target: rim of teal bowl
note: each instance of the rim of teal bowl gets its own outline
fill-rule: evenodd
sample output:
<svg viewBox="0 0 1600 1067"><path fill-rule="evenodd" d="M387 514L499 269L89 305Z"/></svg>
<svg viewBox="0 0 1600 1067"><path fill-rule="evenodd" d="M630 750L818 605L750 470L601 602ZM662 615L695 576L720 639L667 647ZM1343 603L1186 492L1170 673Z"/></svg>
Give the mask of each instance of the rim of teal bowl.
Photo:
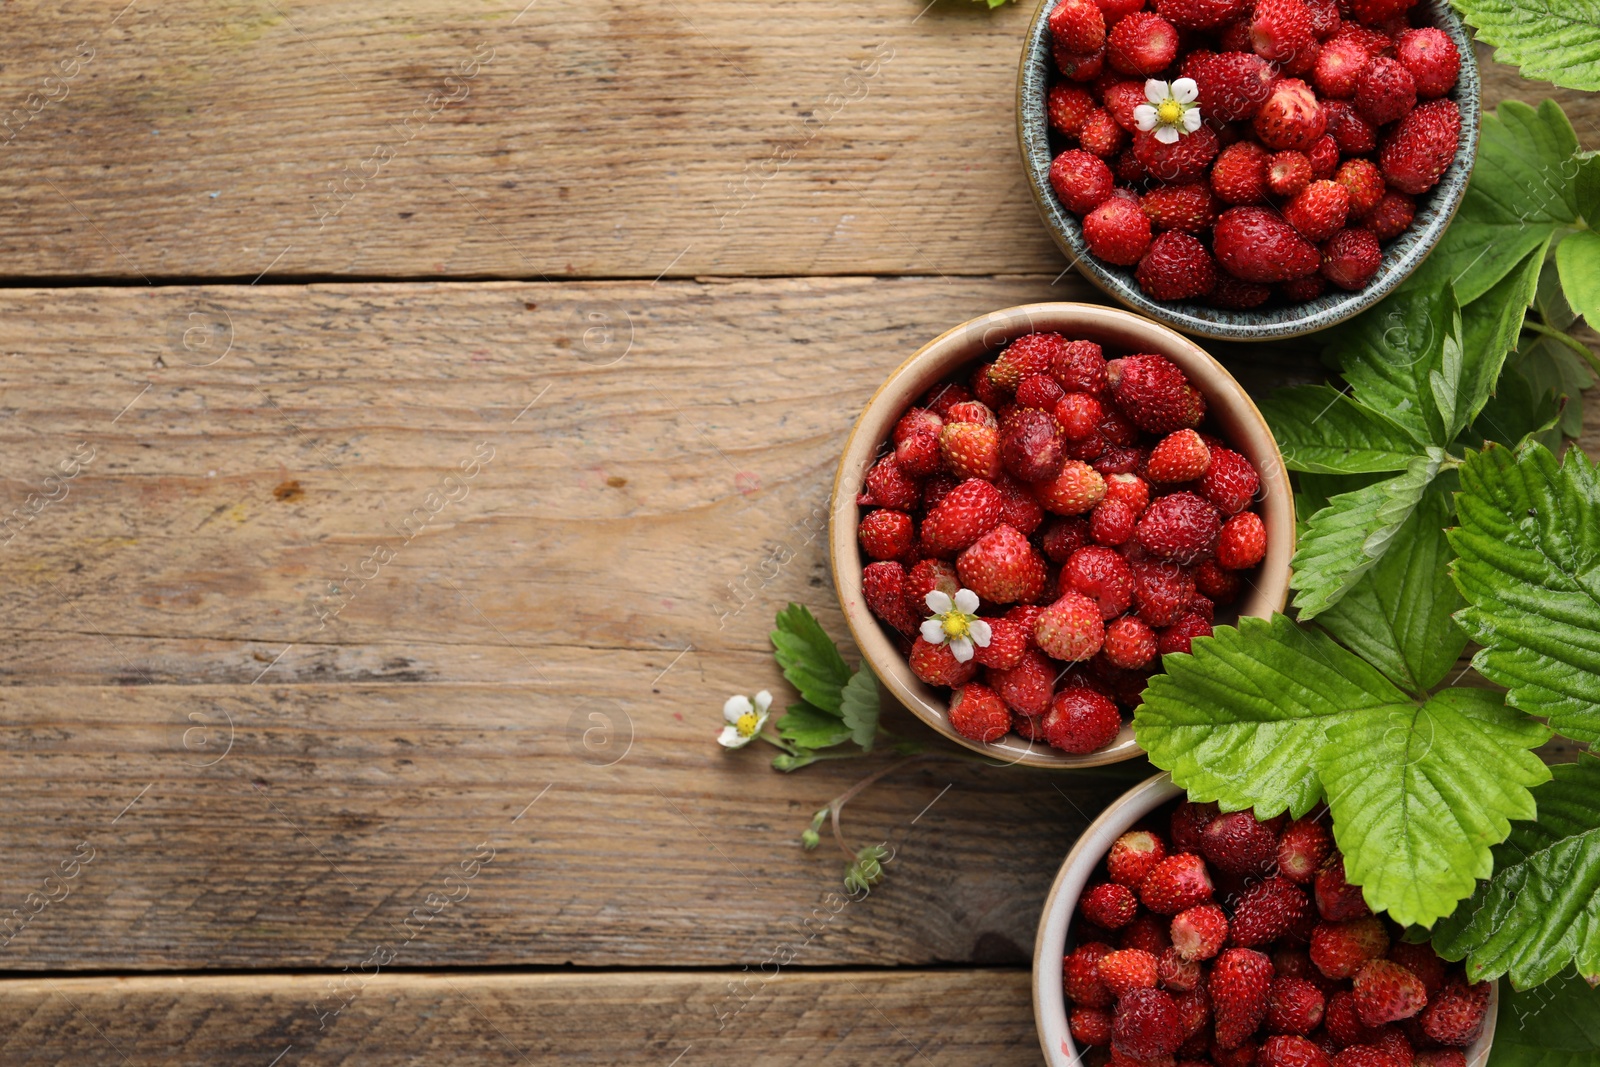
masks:
<svg viewBox="0 0 1600 1067"><path fill-rule="evenodd" d="M1155 302L1141 291L1131 269L1106 264L1089 253L1078 219L1060 204L1047 176L1053 158L1045 102L1053 71L1046 16L1058 0L1041 0L1028 29L1018 73L1017 104L1019 144L1027 177L1043 221L1059 247L1083 276L1123 305L1187 333L1214 339L1249 341L1276 340L1304 335L1340 323L1381 301L1420 265L1441 237L1465 195L1478 144L1481 121L1480 78L1469 34L1446 0L1422 0L1415 7L1423 22L1443 30L1454 41L1461 58L1461 71L1455 88L1447 95L1460 109L1463 133L1455 156L1436 186L1419 197L1411 229L1384 246L1380 268L1370 283L1359 292L1331 291L1307 303L1241 311L1210 307L1195 301Z"/></svg>

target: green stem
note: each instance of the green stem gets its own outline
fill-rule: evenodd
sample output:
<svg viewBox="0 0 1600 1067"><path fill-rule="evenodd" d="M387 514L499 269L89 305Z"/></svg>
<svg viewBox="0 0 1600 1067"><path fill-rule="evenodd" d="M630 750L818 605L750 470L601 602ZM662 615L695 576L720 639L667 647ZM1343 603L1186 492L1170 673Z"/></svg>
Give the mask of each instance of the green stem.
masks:
<svg viewBox="0 0 1600 1067"><path fill-rule="evenodd" d="M1524 320L1522 328L1540 335L1548 337L1564 345L1583 357L1597 374L1600 374L1600 359L1588 347L1566 333L1540 323Z"/></svg>
<svg viewBox="0 0 1600 1067"><path fill-rule="evenodd" d="M755 736L781 749L788 754L792 756L799 755L799 750L795 747L786 741L763 730Z"/></svg>

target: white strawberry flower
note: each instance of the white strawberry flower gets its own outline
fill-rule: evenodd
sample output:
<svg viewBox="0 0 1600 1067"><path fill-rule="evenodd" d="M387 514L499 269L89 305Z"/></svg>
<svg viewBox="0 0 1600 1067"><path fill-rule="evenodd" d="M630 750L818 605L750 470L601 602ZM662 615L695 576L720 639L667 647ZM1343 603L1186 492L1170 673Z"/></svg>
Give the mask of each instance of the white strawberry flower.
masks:
<svg viewBox="0 0 1600 1067"><path fill-rule="evenodd" d="M717 739L719 744L730 749L742 748L759 735L768 718L772 697L769 691L763 690L755 694L754 700L742 694L729 697L723 708L726 722Z"/></svg>
<svg viewBox="0 0 1600 1067"><path fill-rule="evenodd" d="M992 636L989 624L976 616L980 598L972 590L962 588L952 598L941 590L930 591L925 598L925 604L933 614L921 624L920 631L922 638L931 644L948 643L952 653L958 662L965 663L973 659L974 647L988 647Z"/></svg>
<svg viewBox="0 0 1600 1067"><path fill-rule="evenodd" d="M1176 143L1181 136L1197 131L1203 118L1197 105L1198 87L1193 78L1179 78L1170 83L1157 79L1146 80L1145 91L1148 103L1138 105L1133 111L1138 130L1153 131L1156 140L1164 144Z"/></svg>

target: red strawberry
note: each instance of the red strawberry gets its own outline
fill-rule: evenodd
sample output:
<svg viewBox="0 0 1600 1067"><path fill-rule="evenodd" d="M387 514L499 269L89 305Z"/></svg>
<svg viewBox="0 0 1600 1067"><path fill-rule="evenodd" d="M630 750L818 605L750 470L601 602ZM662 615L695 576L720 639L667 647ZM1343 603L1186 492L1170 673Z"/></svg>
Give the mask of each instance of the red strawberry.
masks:
<svg viewBox="0 0 1600 1067"><path fill-rule="evenodd" d="M1375 275L1380 268L1382 255L1377 236L1367 228L1342 229L1323 245L1321 252L1322 257L1321 276L1343 289L1354 291L1363 288Z"/></svg>
<svg viewBox="0 0 1600 1067"><path fill-rule="evenodd" d="M1225 570L1216 564L1215 560L1206 560L1195 568L1194 573L1197 590L1207 597L1218 603L1229 604L1235 600L1240 590L1241 580L1237 573Z"/></svg>
<svg viewBox="0 0 1600 1067"><path fill-rule="evenodd" d="M986 685L972 682L956 688L949 705L949 720L952 727L965 737L982 742L992 742L1005 735L1010 729L1010 713L998 695Z"/></svg>
<svg viewBox="0 0 1600 1067"><path fill-rule="evenodd" d="M863 595L872 613L897 630L908 636L916 632L918 621L908 606L906 595L906 574L900 562L885 561L868 564L863 570Z"/></svg>
<svg viewBox="0 0 1600 1067"><path fill-rule="evenodd" d="M1128 135L1106 108L1097 108L1085 117L1079 132L1080 148L1108 161L1116 156L1128 142Z"/></svg>
<svg viewBox="0 0 1600 1067"><path fill-rule="evenodd" d="M989 602L1000 604L1033 599L1043 587L1047 574L1045 563L1024 535L1008 525L1000 524L959 554L957 568L962 584Z"/></svg>
<svg viewBox="0 0 1600 1067"><path fill-rule="evenodd" d="M1284 78L1275 83L1271 94L1253 120L1253 129L1265 146L1275 149L1308 150L1326 131L1326 114L1311 88L1298 78ZM1284 0L1290 4L1299 0Z"/></svg>
<svg viewBox="0 0 1600 1067"><path fill-rule="evenodd" d="M1331 1061L1327 1052L1315 1043L1300 1036L1275 1035L1267 1038L1263 1043L1255 1061L1256 1067L1330 1067Z"/></svg>
<svg viewBox="0 0 1600 1067"><path fill-rule="evenodd" d="M1034 374L1022 379L1017 388L1016 401L1020 407L1048 411L1052 411L1066 394L1056 382L1046 374Z"/></svg>
<svg viewBox="0 0 1600 1067"><path fill-rule="evenodd" d="M1144 82L1137 79L1116 80L1105 87L1102 97L1104 107L1111 115L1118 127L1129 133L1137 129L1137 121L1134 113L1137 107L1147 102Z"/></svg>
<svg viewBox="0 0 1600 1067"><path fill-rule="evenodd" d="M956 383L941 383L931 388L918 402L921 407L931 410L942 419L946 418L950 410L958 404L972 400L972 394L963 386Z"/></svg>
<svg viewBox="0 0 1600 1067"><path fill-rule="evenodd" d="M1431 27L1408 30L1396 40L1396 57L1412 75L1417 93L1421 98L1432 98L1442 96L1454 86L1459 76L1460 59L1458 49L1444 31Z"/></svg>
<svg viewBox="0 0 1600 1067"><path fill-rule="evenodd" d="M1105 632L1100 610L1092 600L1070 592L1045 608L1035 627L1034 635L1037 646L1054 658L1067 662L1086 660L1100 650L1104 640Z"/></svg>
<svg viewBox="0 0 1600 1067"><path fill-rule="evenodd" d="M1354 104L1357 112L1368 122L1375 126L1382 126L1399 119L1410 113L1416 104L1416 88L1414 79L1404 64L1393 58L1381 56L1371 60L1357 77Z"/></svg>
<svg viewBox="0 0 1600 1067"><path fill-rule="evenodd" d="M1120 998L1137 989L1153 989L1157 983L1157 956L1141 949L1119 949L1101 957L1096 968L1097 975L1113 995Z"/></svg>
<svg viewBox="0 0 1600 1067"><path fill-rule="evenodd" d="M1362 1023L1355 1008L1353 994L1347 989L1339 988L1329 995L1324 1017L1326 1030L1330 1038L1341 1047L1362 1044L1371 1044L1377 1041L1380 1035Z"/></svg>
<svg viewBox="0 0 1600 1067"><path fill-rule="evenodd" d="M1101 618L1108 621L1124 613L1131 604L1134 592L1134 577L1129 566L1120 554L1103 546L1091 545L1074 552L1062 569L1059 587L1061 594L1076 594L1090 599L1096 604Z"/></svg>
<svg viewBox="0 0 1600 1067"><path fill-rule="evenodd" d="M1269 997L1269 1003L1264 1022L1267 1029L1273 1033L1303 1035L1310 1034L1321 1024L1325 1009L1325 996L1319 987L1305 978L1279 975L1273 981Z"/></svg>
<svg viewBox="0 0 1600 1067"><path fill-rule="evenodd" d="M1212 623L1199 614L1189 613L1181 617L1172 626L1157 631L1157 650L1160 655L1175 653L1190 653L1192 640L1197 637L1209 637L1213 635Z"/></svg>
<svg viewBox="0 0 1600 1067"><path fill-rule="evenodd" d="M1215 803L1194 803L1184 799L1178 805L1170 818L1169 826L1173 850L1197 853L1201 852L1204 831L1219 814L1218 807Z"/></svg>
<svg viewBox="0 0 1600 1067"><path fill-rule="evenodd" d="M1075 1007L1069 1012L1069 1028L1074 1041L1079 1045L1090 1046L1103 1046L1109 1044L1113 1030L1113 1015L1104 1009Z"/></svg>
<svg viewBox="0 0 1600 1067"><path fill-rule="evenodd" d="M1276 858L1277 840L1271 829L1247 810L1219 815L1206 827L1202 837L1202 849L1208 861L1224 872L1236 875L1260 874L1270 869Z"/></svg>
<svg viewBox="0 0 1600 1067"><path fill-rule="evenodd" d="M1408 969L1387 959L1374 959L1365 963L1353 977L1353 995L1355 1008L1363 1024L1373 1028L1417 1015L1428 1003L1427 992L1421 980ZM1130 895L1129 908L1137 908Z"/></svg>
<svg viewBox="0 0 1600 1067"><path fill-rule="evenodd" d="M1135 616L1120 617L1106 627L1103 650L1106 657L1113 665L1125 669L1134 670L1146 667L1156 656L1156 639L1154 631L1145 623Z"/></svg>
<svg viewBox="0 0 1600 1067"><path fill-rule="evenodd" d="M980 479L968 479L957 486L927 512L922 525L922 542L935 554L953 554L968 547L999 523L1003 501L1000 491L987 481Z"/></svg>
<svg viewBox="0 0 1600 1067"><path fill-rule="evenodd" d="M1142 512L1148 504L1150 496L1149 486L1143 479L1133 473L1119 473L1106 477L1106 494L1104 500L1119 502L1126 505L1136 515Z"/></svg>
<svg viewBox="0 0 1600 1067"><path fill-rule="evenodd" d="M926 476L937 470L940 464L939 436L944 420L934 412L921 408L911 408L897 423L892 437L895 447L894 458L903 472L914 478Z"/></svg>
<svg viewBox="0 0 1600 1067"><path fill-rule="evenodd" d="M1139 354L1110 361L1106 368L1106 381L1117 402L1132 423L1148 432L1165 435L1181 429L1197 426L1204 417L1206 408L1202 394L1192 386L1179 368L1163 356Z"/></svg>
<svg viewBox="0 0 1600 1067"><path fill-rule="evenodd" d="M1107 60L1113 68L1125 74L1149 77L1156 75L1172 63L1176 55L1179 41L1177 31L1170 22L1156 14L1147 12L1137 12L1118 21L1107 36Z"/></svg>
<svg viewBox="0 0 1600 1067"><path fill-rule="evenodd" d="M1352 159L1342 163L1332 179L1345 188L1349 198L1349 218L1360 219L1372 211L1377 205L1386 190L1386 185L1377 166L1367 159Z"/></svg>
<svg viewBox="0 0 1600 1067"><path fill-rule="evenodd" d="M1434 187L1457 152L1461 127L1459 109L1450 99L1438 99L1419 106L1403 119L1396 130L1385 140L1379 159L1379 165L1388 183L1400 192L1416 195Z"/></svg>
<svg viewBox="0 0 1600 1067"><path fill-rule="evenodd" d="M1327 116L1327 135L1333 138L1338 149L1347 156L1373 152L1377 146L1377 130L1356 112L1353 105L1340 101L1324 101L1324 110Z"/></svg>
<svg viewBox="0 0 1600 1067"><path fill-rule="evenodd" d="M1216 550L1220 528L1216 509L1201 497L1189 492L1177 492L1154 501L1140 519L1135 535L1139 544L1158 557L1182 565L1192 565Z"/></svg>
<svg viewBox="0 0 1600 1067"><path fill-rule="evenodd" d="M1044 511L1027 487L1008 477L1003 477L994 483L1001 493L1002 499L1001 522L1011 526L1025 535L1030 535L1043 523Z"/></svg>
<svg viewBox="0 0 1600 1067"><path fill-rule="evenodd" d="M1158 981L1161 987L1178 994L1194 991L1204 979L1202 966L1199 961L1187 961L1175 947L1168 946L1163 952L1158 961ZM1209 998L1205 1003L1206 1010L1209 1015Z"/></svg>
<svg viewBox="0 0 1600 1067"><path fill-rule="evenodd" d="M1159 917L1146 913L1141 913L1120 935L1118 945L1122 948L1139 948L1158 958L1171 945L1167 932L1167 923ZM1075 688L1083 688L1081 684Z"/></svg>
<svg viewBox="0 0 1600 1067"><path fill-rule="evenodd" d="M1260 1024L1268 1009L1273 972L1271 960L1262 953L1248 949L1232 948L1220 954L1212 971L1209 988L1215 1017L1215 1040L1224 1049L1238 1048L1251 1036Z"/></svg>
<svg viewBox="0 0 1600 1067"><path fill-rule="evenodd" d="M1138 262L1151 244L1151 228L1149 219L1132 199L1114 196L1104 201L1085 216L1082 223L1084 238L1091 252L1100 259L1122 266L1130 266Z"/></svg>
<svg viewBox="0 0 1600 1067"><path fill-rule="evenodd" d="M1088 53L1096 51L1106 43L1106 27L1104 17L1094 0L1060 0L1048 16L1048 24L1054 43L1065 50L1075 53Z"/></svg>
<svg viewBox="0 0 1600 1067"><path fill-rule="evenodd" d="M1180 185L1160 186L1146 192L1140 199L1141 210L1150 218L1153 228L1158 231L1178 231L1189 234L1202 234L1210 228L1217 213L1216 198L1204 179Z"/></svg>
<svg viewBox="0 0 1600 1067"><path fill-rule="evenodd" d="M1244 280L1265 283L1281 282L1315 273L1321 262L1319 251L1278 215L1262 208L1245 206L1229 209L1220 216L1213 232L1213 250L1219 263L1232 274Z"/></svg>
<svg viewBox="0 0 1600 1067"><path fill-rule="evenodd" d="M921 485L900 466L894 455L887 455L878 461L868 472L864 480L864 492L858 496L857 503L863 506L875 506L903 510L911 510L919 504L921 497Z"/></svg>
<svg viewBox="0 0 1600 1067"><path fill-rule="evenodd" d="M1344 21L1334 35L1333 40L1352 39L1364 46L1370 55L1375 57L1383 54L1391 49L1392 41L1388 35L1371 27L1359 25L1354 21Z"/></svg>
<svg viewBox="0 0 1600 1067"><path fill-rule="evenodd" d="M1305 885L1310 884L1332 849L1331 835L1321 822L1310 818L1302 818L1290 824L1279 838L1276 861L1279 874L1298 884Z"/></svg>
<svg viewBox="0 0 1600 1067"><path fill-rule="evenodd" d="M1100 77L1104 69L1105 53L1104 49L1088 53L1074 53L1053 45L1052 56L1057 68L1066 78L1079 82L1091 82Z"/></svg>
<svg viewBox="0 0 1600 1067"><path fill-rule="evenodd" d="M1460 1047L1470 1045L1480 1034L1485 1021L1488 1000L1492 985L1486 982L1468 985L1458 978L1447 983L1420 1016L1422 1029L1431 1039L1444 1045Z"/></svg>
<svg viewBox="0 0 1600 1067"><path fill-rule="evenodd" d="M1069 393L1077 392L1094 394L1106 387L1105 370L1106 364L1101 347L1094 342L1080 340L1067 342L1058 350L1053 360L1050 375Z"/></svg>
<svg viewBox="0 0 1600 1067"><path fill-rule="evenodd" d="M1127 16L1141 10L1144 6L1144 0L1097 0L1098 5L1101 9L1108 27L1113 26Z"/></svg>
<svg viewBox="0 0 1600 1067"><path fill-rule="evenodd" d="M1373 57L1361 42L1352 38L1340 38L1325 45L1318 55L1313 74L1313 82L1320 96L1330 100L1350 100L1355 94L1358 79Z"/></svg>
<svg viewBox="0 0 1600 1067"><path fill-rule="evenodd" d="M1059 83L1051 87L1047 96L1047 117L1051 128L1067 136L1075 137L1085 116L1097 107L1093 96L1081 87L1064 83Z"/></svg>
<svg viewBox="0 0 1600 1067"><path fill-rule="evenodd" d="M1216 286L1207 299L1213 306L1230 309L1245 310L1258 307L1270 299L1272 292L1271 287L1244 281L1224 272L1220 272Z"/></svg>
<svg viewBox="0 0 1600 1067"><path fill-rule="evenodd" d="M1096 398L1086 393L1074 392L1064 394L1054 407L1053 411L1057 421L1062 427L1064 434L1069 441L1082 441L1096 434L1103 415L1102 406Z"/></svg>
<svg viewBox="0 0 1600 1067"><path fill-rule="evenodd" d="M1141 901L1150 911L1163 915L1172 915L1211 901L1214 889L1201 857L1190 853L1177 853L1158 863L1139 887Z"/></svg>
<svg viewBox="0 0 1600 1067"><path fill-rule="evenodd" d="M1067 997L1076 1004L1087 1007L1102 1008L1109 1007L1114 1001L1114 996L1098 974L1098 962L1114 950L1110 946L1096 941L1080 945L1064 958L1063 969L1064 990Z"/></svg>
<svg viewBox="0 0 1600 1067"><path fill-rule="evenodd" d="M1222 910L1214 904L1202 904L1180 911L1172 920L1170 932L1174 948L1186 960L1200 961L1215 957L1226 942L1229 930L1228 922Z"/></svg>
<svg viewBox="0 0 1600 1067"><path fill-rule="evenodd" d="M1209 448L1210 461L1201 481L1201 493L1226 515L1234 515L1247 508L1260 488L1259 476L1248 460L1237 452L1226 448Z"/></svg>
<svg viewBox="0 0 1600 1067"><path fill-rule="evenodd" d="M993 429L998 429L998 420L990 405L980 400L968 400L952 405L947 411L945 418L946 424L959 424L963 423L974 424ZM973 378L987 383L985 370L981 369Z"/></svg>
<svg viewBox="0 0 1600 1067"><path fill-rule="evenodd" d="M1162 439L1152 450L1142 473L1151 483L1174 483L1191 481L1202 476L1210 466L1210 450L1199 434L1193 429L1183 429L1175 432Z"/></svg>
<svg viewBox="0 0 1600 1067"><path fill-rule="evenodd" d="M1336 922L1365 917L1371 914L1360 888L1349 884L1346 877L1341 855L1336 850L1330 856L1326 864L1316 875L1314 888L1317 907L1322 918L1331 922Z"/></svg>
<svg viewBox="0 0 1600 1067"><path fill-rule="evenodd" d="M1008 669L990 669L987 676L988 683L1014 712L1028 716L1042 716L1049 710L1057 668L1037 649L1030 647L1016 666Z"/></svg>
<svg viewBox="0 0 1600 1067"><path fill-rule="evenodd" d="M1408 229L1414 216L1415 208L1414 199L1405 194L1390 188L1378 204L1360 223L1361 228L1368 230L1381 242L1393 239Z"/></svg>
<svg viewBox="0 0 1600 1067"><path fill-rule="evenodd" d="M1402 1067L1401 1063L1394 1058L1389 1052L1379 1047L1359 1044L1349 1046L1337 1053L1332 1060L1332 1067Z"/></svg>
<svg viewBox="0 0 1600 1067"><path fill-rule="evenodd" d="M1293 198L1306 189L1312 180L1312 165L1305 153L1294 151L1283 151L1274 154L1269 158L1267 184L1274 196L1281 198Z"/></svg>
<svg viewBox="0 0 1600 1067"><path fill-rule="evenodd" d="M1224 1049L1213 1040L1208 1052L1211 1061L1218 1067L1251 1067L1255 1064L1259 1049L1253 1042L1246 1040L1235 1049Z"/></svg>
<svg viewBox="0 0 1600 1067"><path fill-rule="evenodd" d="M1108 697L1092 689L1081 687L1068 687L1055 694L1043 724L1046 738L1051 745L1069 753L1084 754L1103 748L1117 738L1123 723L1115 703Z"/></svg>
<svg viewBox="0 0 1600 1067"><path fill-rule="evenodd" d="M1277 73L1271 63L1257 55L1245 52L1227 51L1213 56L1200 65L1196 76L1201 114L1210 119L1228 122L1247 120L1254 117L1268 98Z"/></svg>
<svg viewBox="0 0 1600 1067"><path fill-rule="evenodd" d="M1222 26L1240 17L1248 8L1248 0L1155 0L1155 7L1158 13L1179 28L1192 30L1211 29Z"/></svg>
<svg viewBox="0 0 1600 1067"><path fill-rule="evenodd" d="M1368 25L1377 25L1404 15L1416 2L1416 0L1350 0L1350 9L1355 19Z"/></svg>
<svg viewBox="0 0 1600 1067"><path fill-rule="evenodd" d="M1050 169L1049 176L1052 188L1063 205L1076 214L1085 214L1093 210L1109 198L1115 186L1113 174L1104 161L1090 153L1079 149L1069 149L1056 156Z"/></svg>
<svg viewBox="0 0 1600 1067"><path fill-rule="evenodd" d="M1302 192L1287 203L1283 210L1284 218L1308 241L1319 243L1330 237L1343 226L1348 213L1349 195L1346 189L1338 183L1330 180L1320 180L1312 183Z"/></svg>
<svg viewBox="0 0 1600 1067"><path fill-rule="evenodd" d="M1009 669L1020 663L1028 647L1032 630L1019 621L1005 618L991 618L983 620L989 624L991 635L988 646L975 646L974 660L982 666L999 669Z"/></svg>
<svg viewBox="0 0 1600 1067"><path fill-rule="evenodd" d="M1188 183L1202 177L1206 169L1218 155L1220 142L1210 127L1205 125L1169 144L1158 140L1153 131L1138 131L1133 137L1132 150L1135 157L1150 177L1172 184Z"/></svg>
<svg viewBox="0 0 1600 1067"><path fill-rule="evenodd" d="M1101 475L1082 461L1067 460L1056 477L1051 482L1041 483L1035 487L1035 494L1040 503L1048 510L1056 514L1073 515L1088 513L1104 495L1105 484Z"/></svg>
<svg viewBox="0 0 1600 1067"><path fill-rule="evenodd" d="M1113 370L1108 362L1107 378L1108 388L1112 390L1114 403L1103 408L1103 415L1098 431L1109 446L1133 446L1139 443L1138 427L1129 418L1123 398L1127 393L1116 393L1116 383L1111 380L1127 370L1126 363L1119 363L1117 369Z"/></svg>
<svg viewBox="0 0 1600 1067"><path fill-rule="evenodd" d="M1313 13L1301 0L1261 0L1255 6L1249 25L1249 34L1253 49L1258 56L1279 63L1286 63L1311 50L1316 44Z"/></svg>
<svg viewBox="0 0 1600 1067"><path fill-rule="evenodd" d="M1121 929L1133 921L1138 911L1138 901L1133 891L1127 887L1113 882L1107 882L1095 886L1087 890L1080 901L1080 913L1089 921L1108 930Z"/></svg>
<svg viewBox="0 0 1600 1067"><path fill-rule="evenodd" d="M1059 333L1045 333L1031 333L1018 337L1005 347L986 372L990 382L1006 392L1013 392L1022 380L1030 376L1048 374L1055 358L1066 342Z"/></svg>
<svg viewBox="0 0 1600 1067"><path fill-rule="evenodd" d="M1389 939L1380 920L1373 917L1338 923L1322 923L1316 927L1311 940L1310 955L1313 962L1325 976L1336 979L1352 977L1366 962L1383 957L1389 946Z"/></svg>
<svg viewBox="0 0 1600 1067"><path fill-rule="evenodd" d="M1224 148L1215 161L1209 179L1212 188L1220 200L1232 204L1258 204L1265 199L1268 187L1269 154L1255 141L1240 141Z"/></svg>
<svg viewBox="0 0 1600 1067"><path fill-rule="evenodd" d="M1307 152L1312 169L1313 180L1326 180L1332 177L1340 161L1340 150L1336 141L1331 134L1325 133L1315 141Z"/></svg>
<svg viewBox="0 0 1600 1067"><path fill-rule="evenodd" d="M1065 563L1076 550L1089 544L1092 536L1089 521L1082 518L1053 518L1041 538L1041 544L1048 559L1057 564Z"/></svg>
<svg viewBox="0 0 1600 1067"><path fill-rule="evenodd" d="M1279 287L1279 291L1284 298L1292 302L1301 302L1313 300L1322 295L1326 290L1327 282L1321 275L1315 274L1283 282Z"/></svg>
<svg viewBox="0 0 1600 1067"><path fill-rule="evenodd" d="M981 424L964 422L948 422L942 431L940 440L941 454L946 467L958 477L992 479L998 477L1002 469L999 454L999 435L996 429Z"/></svg>
<svg viewBox="0 0 1600 1067"><path fill-rule="evenodd" d="M1096 544L1107 546L1116 546L1125 543L1132 535L1137 521L1138 513L1126 503L1117 500L1103 499L1091 514L1091 535Z"/></svg>
<svg viewBox="0 0 1600 1067"><path fill-rule="evenodd" d="M1126 1057L1146 1061L1172 1055L1182 1042L1183 1037L1178 1009L1170 994L1162 990L1141 988L1128 992L1118 1003L1113 1023L1112 1048Z"/></svg>
<svg viewBox="0 0 1600 1067"><path fill-rule="evenodd" d="M1106 859L1108 874L1112 881L1131 887L1137 887L1143 879L1166 855L1165 845L1161 838L1151 832L1143 830L1135 830L1124 833L1112 844Z"/></svg>
<svg viewBox="0 0 1600 1067"><path fill-rule="evenodd" d="M1093 461L1093 468L1104 477L1108 477L1119 474L1130 474L1136 471L1143 461L1144 451L1137 448L1112 445L1105 447L1102 453Z"/></svg>
<svg viewBox="0 0 1600 1067"><path fill-rule="evenodd" d="M1254 947L1266 945L1284 936L1297 921L1309 911L1309 899L1304 891L1288 880L1274 876L1261 881L1245 891L1238 899L1230 926L1232 943L1244 947Z"/></svg>
<svg viewBox="0 0 1600 1067"><path fill-rule="evenodd" d="M952 598L961 587L955 567L949 561L937 559L923 559L912 567L906 577L906 602L909 610L920 617L926 614L925 600L928 593L937 589Z"/></svg>
<svg viewBox="0 0 1600 1067"><path fill-rule="evenodd" d="M954 687L962 686L971 680L979 666L970 660L965 663L958 662L948 644L933 645L919 636L916 640L908 657L910 666L914 674L927 684Z"/></svg>
<svg viewBox="0 0 1600 1067"><path fill-rule="evenodd" d="M1459 1049L1429 1049L1416 1051L1414 1062L1414 1067L1466 1067L1466 1061L1465 1054Z"/></svg>
<svg viewBox="0 0 1600 1067"><path fill-rule="evenodd" d="M1164 301L1192 299L1209 293L1215 285L1216 271L1212 257L1200 240L1188 233L1170 230L1156 235L1138 265L1135 276L1143 292L1155 299Z"/></svg>
<svg viewBox="0 0 1600 1067"><path fill-rule="evenodd" d="M1431 997L1444 987L1446 975L1445 964L1428 944L1411 944L1404 942L1397 942L1389 949L1388 958L1406 968L1421 981L1425 992Z"/></svg>
<svg viewBox="0 0 1600 1067"><path fill-rule="evenodd" d="M1064 456L1061 428L1049 412L1023 408L1012 415L1001 429L999 439L1000 458L1006 470L1021 481L1032 482L1051 479L1059 472Z"/></svg>
<svg viewBox="0 0 1600 1067"><path fill-rule="evenodd" d="M1232 570L1248 569L1258 564L1266 553L1266 533L1260 517L1255 512L1243 512L1229 518L1222 526L1217 542L1216 551L1217 562L1223 567Z"/></svg>
<svg viewBox="0 0 1600 1067"><path fill-rule="evenodd" d="M915 531L913 521L905 512L886 509L881 509L872 512L862 519L858 527L858 536L863 550L868 557L874 560L889 560L900 559L909 555L915 542Z"/></svg>

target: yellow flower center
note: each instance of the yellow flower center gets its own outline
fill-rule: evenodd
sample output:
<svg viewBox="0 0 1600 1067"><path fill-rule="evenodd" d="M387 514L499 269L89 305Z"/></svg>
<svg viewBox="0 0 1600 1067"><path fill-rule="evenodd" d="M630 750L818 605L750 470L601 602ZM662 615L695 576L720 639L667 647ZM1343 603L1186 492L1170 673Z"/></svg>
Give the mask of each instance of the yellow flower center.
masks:
<svg viewBox="0 0 1600 1067"><path fill-rule="evenodd" d="M1160 122L1165 125L1176 125L1181 121L1184 111L1182 105L1173 99L1169 98L1157 106L1157 115Z"/></svg>
<svg viewBox="0 0 1600 1067"><path fill-rule="evenodd" d="M969 626L966 616L958 612L953 612L946 615L943 620L943 628L948 637L953 639L967 637L969 633Z"/></svg>
<svg viewBox="0 0 1600 1067"><path fill-rule="evenodd" d="M758 716L753 710L741 715L735 725L739 736L743 738L749 738L755 733L759 722Z"/></svg>

